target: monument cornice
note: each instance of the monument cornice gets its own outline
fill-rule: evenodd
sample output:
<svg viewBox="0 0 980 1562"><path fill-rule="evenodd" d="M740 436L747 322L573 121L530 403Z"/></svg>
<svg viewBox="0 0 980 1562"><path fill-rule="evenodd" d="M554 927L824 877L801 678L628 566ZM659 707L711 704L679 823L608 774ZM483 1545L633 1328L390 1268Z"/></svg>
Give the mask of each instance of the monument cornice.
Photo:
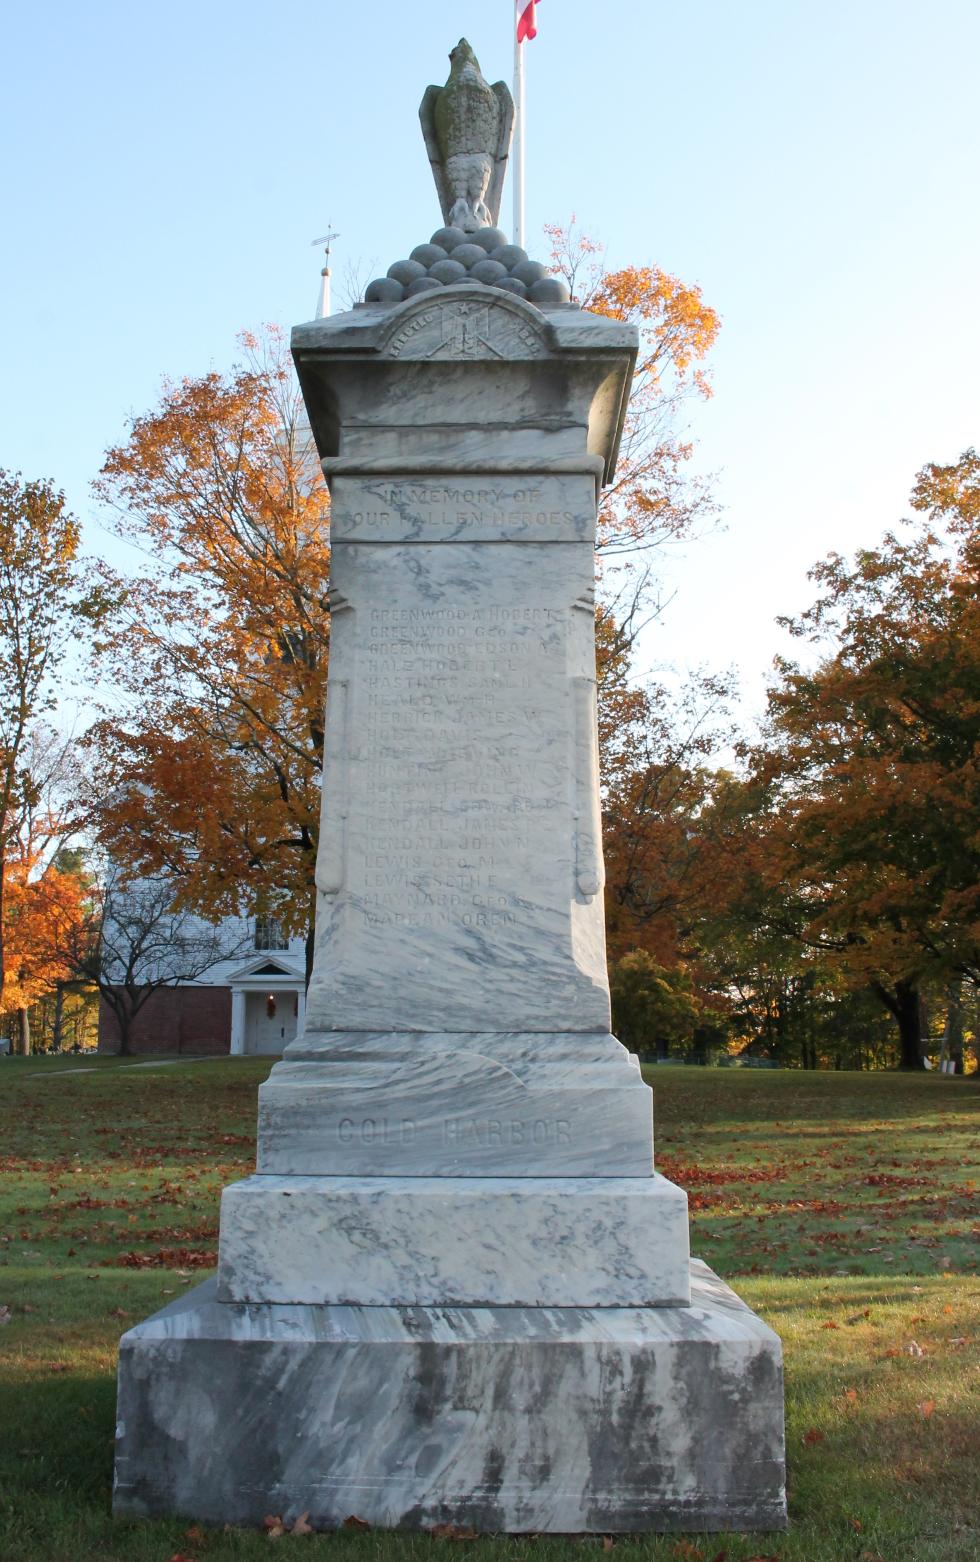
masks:
<svg viewBox="0 0 980 1562"><path fill-rule="evenodd" d="M550 459L576 463L551 470L594 475L600 487L613 479L638 349L637 327L564 305L543 308L490 286L467 284L446 287L398 304L360 305L348 313L293 328L292 351L326 475L387 472L526 471L528 456L524 451L472 452L459 448L431 452L433 419L448 430L450 407L456 414L454 429L478 428L496 443L509 426L526 430L581 429L582 454L566 445ZM449 374L457 382L453 395L432 404L432 388ZM360 446L370 432L375 446L370 452L343 448L340 428ZM430 453L412 447L416 440L429 446ZM534 468L547 455L536 450Z"/></svg>
<svg viewBox="0 0 980 1562"><path fill-rule="evenodd" d="M413 316L455 301L470 303L478 299L523 319L542 334L553 352L582 351L607 351L612 348L638 351L638 330L635 325L589 312L571 304L540 307L494 287L472 282L446 286L435 293L425 293L401 303L364 303L347 312L293 326L290 340L294 355L312 349L335 351L348 349L373 353L383 352L387 341Z"/></svg>

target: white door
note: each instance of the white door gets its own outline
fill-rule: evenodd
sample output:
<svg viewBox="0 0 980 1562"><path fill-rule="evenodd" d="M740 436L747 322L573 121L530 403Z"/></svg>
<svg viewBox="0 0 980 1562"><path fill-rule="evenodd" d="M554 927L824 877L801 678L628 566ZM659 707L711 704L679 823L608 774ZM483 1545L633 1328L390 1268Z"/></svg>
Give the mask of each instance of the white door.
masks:
<svg viewBox="0 0 980 1562"><path fill-rule="evenodd" d="M279 1054L296 1033L296 993L292 990L280 990L274 991L247 992L245 1003L245 1052L251 1054Z"/></svg>

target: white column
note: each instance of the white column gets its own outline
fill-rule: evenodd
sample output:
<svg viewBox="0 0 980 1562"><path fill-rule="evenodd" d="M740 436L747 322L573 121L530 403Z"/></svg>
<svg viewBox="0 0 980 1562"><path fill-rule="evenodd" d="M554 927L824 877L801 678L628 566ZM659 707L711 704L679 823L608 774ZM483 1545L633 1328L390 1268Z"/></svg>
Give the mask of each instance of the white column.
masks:
<svg viewBox="0 0 980 1562"><path fill-rule="evenodd" d="M297 1014L296 1037L298 1038L303 1035L305 1026L306 996L305 986L298 990L298 1003Z"/></svg>
<svg viewBox="0 0 980 1562"><path fill-rule="evenodd" d="M245 1014L246 994L244 988L232 987L232 998L231 1036L230 1051L232 1055L242 1055L245 1051Z"/></svg>

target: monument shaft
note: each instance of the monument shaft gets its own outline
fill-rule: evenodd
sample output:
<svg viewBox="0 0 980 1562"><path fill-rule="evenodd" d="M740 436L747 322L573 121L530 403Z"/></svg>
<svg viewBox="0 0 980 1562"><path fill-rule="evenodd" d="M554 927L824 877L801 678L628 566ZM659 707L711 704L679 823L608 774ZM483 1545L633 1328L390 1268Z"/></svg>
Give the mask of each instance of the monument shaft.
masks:
<svg viewBox="0 0 980 1562"><path fill-rule="evenodd" d="M305 1028L260 1093L260 1174L652 1177L652 1100L633 1060L611 1034L603 920L594 633L594 547L598 485L613 462L636 349L634 329L567 309L552 320L521 300L470 283L392 310L375 307L296 331L298 370L332 484L332 625L315 958Z"/></svg>

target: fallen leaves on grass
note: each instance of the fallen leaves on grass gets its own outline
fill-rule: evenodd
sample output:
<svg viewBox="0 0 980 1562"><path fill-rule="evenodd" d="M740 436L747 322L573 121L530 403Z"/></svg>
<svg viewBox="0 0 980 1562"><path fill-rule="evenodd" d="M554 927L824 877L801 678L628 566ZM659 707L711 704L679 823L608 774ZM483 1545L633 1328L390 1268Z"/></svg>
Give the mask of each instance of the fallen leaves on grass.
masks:
<svg viewBox="0 0 980 1562"><path fill-rule="evenodd" d="M200 1543L205 1541L206 1537L204 1532L199 1525L194 1524L185 1531L185 1538L195 1544Z"/></svg>
<svg viewBox="0 0 980 1562"><path fill-rule="evenodd" d="M282 1518L280 1515L267 1515L263 1521L263 1528L269 1539L276 1539L286 1533L286 1527Z"/></svg>
<svg viewBox="0 0 980 1562"><path fill-rule="evenodd" d="M369 1531L371 1527L370 1523L353 1514L347 1517L343 1522L343 1528L358 1531Z"/></svg>
<svg viewBox="0 0 980 1562"><path fill-rule="evenodd" d="M920 1414L923 1418L927 1418L931 1416L935 1410L936 1402L934 1399L927 1399L918 1403L917 1408Z"/></svg>
<svg viewBox="0 0 980 1562"><path fill-rule="evenodd" d="M8 1324L11 1322L11 1312L9 1307L5 1305L0 1307L0 1326Z"/></svg>
<svg viewBox="0 0 980 1562"><path fill-rule="evenodd" d="M429 1533L437 1539L462 1540L474 1540L478 1538L477 1532L470 1528L461 1527L451 1522L445 1522L432 1527Z"/></svg>
<svg viewBox="0 0 980 1562"><path fill-rule="evenodd" d="M179 1271L187 1271L193 1268L212 1268L216 1262L214 1249L202 1250L179 1248L177 1249L165 1249L150 1253L131 1251L124 1253L115 1261L119 1266L140 1269L160 1267Z"/></svg>
<svg viewBox="0 0 980 1562"><path fill-rule="evenodd" d="M920 1358L924 1357L926 1353L924 1349L914 1339L909 1341L905 1348L905 1353L914 1358Z"/></svg>
<svg viewBox="0 0 980 1562"><path fill-rule="evenodd" d="M844 1391L844 1397L846 1401L852 1404L856 1404L859 1398L857 1390L853 1388L846 1388Z"/></svg>
<svg viewBox="0 0 980 1562"><path fill-rule="evenodd" d="M813 1446L823 1441L825 1437L824 1433L815 1429L809 1429L804 1434L802 1440L804 1446Z"/></svg>
<svg viewBox="0 0 980 1562"><path fill-rule="evenodd" d="M309 1513L308 1510L297 1518L292 1526L291 1533L294 1535L302 1535L314 1533L313 1526L308 1523Z"/></svg>

